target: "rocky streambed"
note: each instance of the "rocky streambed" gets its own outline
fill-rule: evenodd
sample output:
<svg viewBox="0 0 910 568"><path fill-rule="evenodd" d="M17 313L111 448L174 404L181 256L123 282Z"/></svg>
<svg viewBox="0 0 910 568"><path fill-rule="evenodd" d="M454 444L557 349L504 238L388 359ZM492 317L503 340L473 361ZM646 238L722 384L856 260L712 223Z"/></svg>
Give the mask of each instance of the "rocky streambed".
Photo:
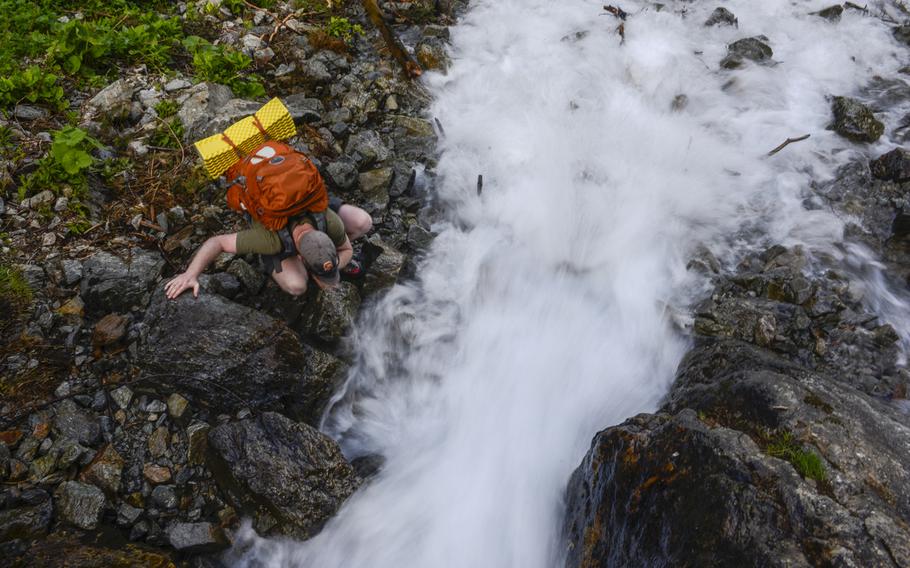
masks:
<svg viewBox="0 0 910 568"><path fill-rule="evenodd" d="M18 566L218 565L217 554L229 546L242 517L263 535L313 536L364 480L345 459L335 442L316 429L330 396L344 380L350 355L346 340L362 306L413 271L413 259L432 241L430 201L437 131L424 115L429 98L420 83L405 77L360 5L344 7L342 14L365 29L347 45L315 40L321 29L298 20L292 4L281 3L243 20L214 1L210 6L193 6L224 43L247 52L268 75L271 96L280 96L290 110L301 134L291 142L314 158L334 195L366 209L374 219L374 231L355 246L368 269L365 277L324 292L291 298L266 277L255 256L222 255L202 280L201 296L165 300L163 285L210 235L241 229L244 223L226 208L220 188L201 181L198 194L157 213L123 211L118 191L94 179L87 202L94 227L84 236L66 228L67 197L49 188L23 199L7 196L0 204L6 259L11 259L31 291L27 305L4 305L2 372L5 397L0 410L0 564ZM263 102L237 98L228 86L137 69L83 100L79 125L102 141L117 140L106 152L119 153L167 177L150 135L160 126L159 112L171 105L179 122L184 163L194 163L191 142L220 130L257 109ZM383 3L385 18L426 71L445 70L447 28L452 6L417 3ZM46 111L21 104L3 124L23 143L39 135Z"/></svg>

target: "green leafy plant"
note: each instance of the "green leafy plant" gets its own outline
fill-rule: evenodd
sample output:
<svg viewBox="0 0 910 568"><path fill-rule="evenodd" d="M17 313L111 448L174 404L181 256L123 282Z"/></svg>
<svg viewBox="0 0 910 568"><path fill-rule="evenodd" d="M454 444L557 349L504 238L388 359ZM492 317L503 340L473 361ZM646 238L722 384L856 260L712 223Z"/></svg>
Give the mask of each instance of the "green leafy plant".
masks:
<svg viewBox="0 0 910 568"><path fill-rule="evenodd" d="M223 84L229 86L235 94L242 97L257 98L265 95L265 89L259 77L255 74L245 72L252 64L251 58L239 51L223 45L213 45L201 37L195 36L188 36L183 43L185 47L193 56L193 64L197 77L203 80Z"/></svg>
<svg viewBox="0 0 910 568"><path fill-rule="evenodd" d="M168 121L161 121L161 124L149 138L151 145L159 147L172 148L178 148L180 145L180 140L183 136L184 132L184 127L181 121L177 118L173 118Z"/></svg>
<svg viewBox="0 0 910 568"><path fill-rule="evenodd" d="M24 278L20 270L12 266L0 264L0 299L10 304L21 307L30 304L33 296L33 293L28 283Z"/></svg>
<svg viewBox="0 0 910 568"><path fill-rule="evenodd" d="M325 32L330 36L338 38L342 40L347 44L351 43L356 35L363 35L363 28L358 24L352 24L347 18L331 16L326 26Z"/></svg>
<svg viewBox="0 0 910 568"><path fill-rule="evenodd" d="M64 91L62 86L58 84L59 76L46 71L37 66L33 65L22 70L16 71L0 77L0 107L9 107L23 101L46 104L59 110L66 107L64 100Z"/></svg>
<svg viewBox="0 0 910 568"><path fill-rule="evenodd" d="M95 160L90 153L91 149L102 148L100 143L83 130L72 126L68 126L53 133L51 148L47 156L37 162L38 168L24 179L19 187L19 195L20 199L33 192L35 188L55 188L63 184L67 184L79 193L86 187L86 171L95 164Z"/></svg>

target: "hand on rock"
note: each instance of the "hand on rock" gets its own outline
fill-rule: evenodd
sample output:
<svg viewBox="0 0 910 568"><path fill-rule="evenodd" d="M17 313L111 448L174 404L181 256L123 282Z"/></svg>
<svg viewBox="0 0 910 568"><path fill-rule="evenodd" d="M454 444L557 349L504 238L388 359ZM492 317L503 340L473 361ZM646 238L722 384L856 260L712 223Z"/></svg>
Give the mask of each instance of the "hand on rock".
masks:
<svg viewBox="0 0 910 568"><path fill-rule="evenodd" d="M199 286L198 278L187 273L182 273L170 281L165 286L165 291L167 298L172 300L177 298L182 293L186 290L192 288L194 298L198 298Z"/></svg>

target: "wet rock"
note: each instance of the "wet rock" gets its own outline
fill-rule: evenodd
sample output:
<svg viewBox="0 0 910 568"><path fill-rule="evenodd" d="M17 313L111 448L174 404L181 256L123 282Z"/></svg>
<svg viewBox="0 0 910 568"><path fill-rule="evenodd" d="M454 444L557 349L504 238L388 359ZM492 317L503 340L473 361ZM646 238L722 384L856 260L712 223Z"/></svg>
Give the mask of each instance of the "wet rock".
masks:
<svg viewBox="0 0 910 568"><path fill-rule="evenodd" d="M47 533L53 514L53 506L49 495L45 491L37 490L30 499L31 503L20 501L12 503L10 507L0 511L0 544L14 540L28 540L41 537Z"/></svg>
<svg viewBox="0 0 910 568"><path fill-rule="evenodd" d="M385 161L389 156L389 151L377 133L371 130L365 130L353 135L349 138L345 151L350 156L355 160L361 170L367 168L376 163Z"/></svg>
<svg viewBox="0 0 910 568"><path fill-rule="evenodd" d="M48 538L35 541L17 557L12 559L13 566L31 566L45 568L124 568L129 567L170 568L176 566L176 560L163 552L133 543L118 544L116 549L108 548L96 543L87 543L76 534L53 534Z"/></svg>
<svg viewBox="0 0 910 568"><path fill-rule="evenodd" d="M829 127L845 138L855 142L874 142L884 133L884 124L877 120L870 109L858 101L848 97L837 96L833 98L832 109L834 121Z"/></svg>
<svg viewBox="0 0 910 568"><path fill-rule="evenodd" d="M177 393L173 393L167 400L168 414L173 418L181 418L188 408L189 403L186 398Z"/></svg>
<svg viewBox="0 0 910 568"><path fill-rule="evenodd" d="M168 541L172 547L179 551L196 554L216 552L228 547L228 542L221 529L217 526L207 522L193 523L182 523L178 522L171 525L167 530Z"/></svg>
<svg viewBox="0 0 910 568"><path fill-rule="evenodd" d="M113 499L120 490L124 461L122 457L113 446L109 444L99 451L89 465L84 469L79 478L82 481L96 486L103 490L107 496Z"/></svg>
<svg viewBox="0 0 910 568"><path fill-rule="evenodd" d="M13 110L13 116L19 120L30 121L42 119L47 117L47 111L41 108L28 105L18 104Z"/></svg>
<svg viewBox="0 0 910 568"><path fill-rule="evenodd" d="M360 296L355 285L349 282L342 281L339 285L329 289L321 290L316 294L310 296L299 323L299 330L303 333L325 342L336 342L344 336L356 317L360 304Z"/></svg>
<svg viewBox="0 0 910 568"><path fill-rule="evenodd" d="M364 247L364 253L367 259L368 269L364 279L363 294L367 296L391 287L396 283L407 259L405 255L384 241L377 234L370 237Z"/></svg>
<svg viewBox="0 0 910 568"><path fill-rule="evenodd" d="M99 321L95 326L93 331L92 340L93 347L96 349L115 345L126 335L127 327L130 319L119 314L108 314Z"/></svg>
<svg viewBox="0 0 910 568"><path fill-rule="evenodd" d="M844 10L844 7L841 5L833 5L829 7L813 13L813 14L833 22L836 22L840 20Z"/></svg>
<svg viewBox="0 0 910 568"><path fill-rule="evenodd" d="M878 179L901 183L905 181L910 181L910 154L902 148L895 148L895 149L881 156L870 163L870 169L873 176Z"/></svg>
<svg viewBox="0 0 910 568"><path fill-rule="evenodd" d="M393 170L390 168L379 168L359 174L359 188L365 199L360 205L367 211L380 214L385 211L389 201L389 189L393 176Z"/></svg>
<svg viewBox="0 0 910 568"><path fill-rule="evenodd" d="M910 45L910 25L903 25L897 27L893 29L893 34L896 40L906 45Z"/></svg>
<svg viewBox="0 0 910 568"><path fill-rule="evenodd" d="M257 295L266 282L266 276L261 272L242 259L236 258L231 263L228 268L227 273L236 277L241 283L249 295Z"/></svg>
<svg viewBox="0 0 910 568"><path fill-rule="evenodd" d="M59 490L58 507L58 512L62 520L83 529L94 529L98 524L106 500L103 492L98 487L75 481L69 481L62 484Z"/></svg>
<svg viewBox="0 0 910 568"><path fill-rule="evenodd" d="M420 41L415 48L415 56L421 67L425 70L437 70L445 72L451 64L446 44L441 38L429 37Z"/></svg>
<svg viewBox="0 0 910 568"><path fill-rule="evenodd" d="M110 392L110 396L118 407L124 410L126 410L129 406L133 396L133 392L128 386L122 386Z"/></svg>
<svg viewBox="0 0 910 568"><path fill-rule="evenodd" d="M228 299L234 299L243 289L239 280L233 275L224 272L220 272L212 275L209 285L212 291L223 296Z"/></svg>
<svg viewBox="0 0 910 568"><path fill-rule="evenodd" d="M154 377L150 385L162 394L177 391L192 395L194 400L219 412L234 413L243 408L260 409L279 409L294 414L295 401L304 398L306 391L306 378L299 373L305 366L306 352L297 335L282 322L255 310L232 302L205 289L196 300L187 293L175 300L166 300L162 286L158 287L145 319L150 331L145 345L140 352L142 374Z"/></svg>
<svg viewBox="0 0 910 568"><path fill-rule="evenodd" d="M260 513L264 508L276 525L269 532L305 538L315 534L359 485L360 481L333 441L316 430L275 413L267 412L257 417L218 426L210 432L210 465L220 486L230 494L235 506L242 514L253 515L258 524L264 520Z"/></svg>
<svg viewBox="0 0 910 568"><path fill-rule="evenodd" d="M326 174L327 180L335 187L342 190L348 190L354 187L358 180L358 171L357 166L350 158L346 158L330 162L326 168Z"/></svg>
<svg viewBox="0 0 910 568"><path fill-rule="evenodd" d="M744 38L736 41L728 46L728 55L721 61L720 66L725 69L736 69L742 67L743 63L747 60L757 63L764 63L770 61L773 55L771 47L766 43L768 39L763 36L755 36L757 37Z"/></svg>
<svg viewBox="0 0 910 568"><path fill-rule="evenodd" d="M171 480L172 476L170 469L166 467L152 464L146 464L143 468L143 475L150 483L157 484L166 483Z"/></svg>
<svg viewBox="0 0 910 568"><path fill-rule="evenodd" d="M772 352L747 343L727 340L701 343L682 360L667 402L657 415L640 415L598 434L588 455L569 483L566 529L570 544L568 566L711 564L787 566L835 563L847 566L889 565L894 554L902 555L910 536L906 498L910 468L897 454L910 440L910 428L898 408L854 389L846 379L832 380L833 370L822 375ZM881 540L867 538L868 522L875 528L891 527Z"/></svg>
<svg viewBox="0 0 910 568"><path fill-rule="evenodd" d="M84 262L80 294L88 311L95 313L109 313L113 311L127 314L133 306L142 305L145 296L158 276L163 265L163 261L158 254L133 249L131 258L127 261L103 251L96 253Z"/></svg>
<svg viewBox="0 0 910 568"><path fill-rule="evenodd" d="M204 463L208 445L208 434L210 430L210 426L203 422L197 422L190 425L187 429L187 463L190 465L201 465Z"/></svg>
<svg viewBox="0 0 910 568"><path fill-rule="evenodd" d="M117 524L122 527L128 527L133 525L138 520L142 513L142 509L130 505L122 502L117 511Z"/></svg>
<svg viewBox="0 0 910 568"><path fill-rule="evenodd" d="M167 485L158 485L152 490L151 497L152 503L157 507L164 510L168 510L175 509L178 504L177 496L173 486Z"/></svg>
<svg viewBox="0 0 910 568"><path fill-rule="evenodd" d="M183 93L178 100L182 105L177 115L182 123L186 132L196 132L205 126L206 122L212 119L232 98L232 92L227 86L205 82L199 84Z"/></svg>
<svg viewBox="0 0 910 568"><path fill-rule="evenodd" d="M153 458L158 458L164 456L168 449L169 433L167 427L161 426L154 431L149 437L147 441L149 453Z"/></svg>
<svg viewBox="0 0 910 568"><path fill-rule="evenodd" d="M76 440L85 445L92 446L99 440L101 432L98 424L93 415L83 410L72 399L66 399L56 405L56 415L54 419L54 428L61 435Z"/></svg>

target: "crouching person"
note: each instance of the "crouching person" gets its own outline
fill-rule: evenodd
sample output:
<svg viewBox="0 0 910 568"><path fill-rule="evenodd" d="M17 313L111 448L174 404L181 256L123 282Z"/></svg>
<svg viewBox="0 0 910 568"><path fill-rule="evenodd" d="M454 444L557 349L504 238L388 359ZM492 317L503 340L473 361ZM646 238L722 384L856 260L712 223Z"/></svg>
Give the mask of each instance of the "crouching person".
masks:
<svg viewBox="0 0 910 568"><path fill-rule="evenodd" d="M282 289L292 295L300 295L306 292L311 279L321 288L331 287L339 282L341 273L355 278L363 270L353 256L351 241L367 233L372 227L371 217L363 209L347 204L342 204L333 199L324 214L308 213L289 219L286 227L278 231L269 230L256 221L252 221L252 228L243 231L211 237L198 250L186 271L166 283L165 292L169 299L174 299L187 290L192 290L194 297L198 297L199 287L198 276L223 252L239 254L255 253L261 255L273 278Z"/></svg>

